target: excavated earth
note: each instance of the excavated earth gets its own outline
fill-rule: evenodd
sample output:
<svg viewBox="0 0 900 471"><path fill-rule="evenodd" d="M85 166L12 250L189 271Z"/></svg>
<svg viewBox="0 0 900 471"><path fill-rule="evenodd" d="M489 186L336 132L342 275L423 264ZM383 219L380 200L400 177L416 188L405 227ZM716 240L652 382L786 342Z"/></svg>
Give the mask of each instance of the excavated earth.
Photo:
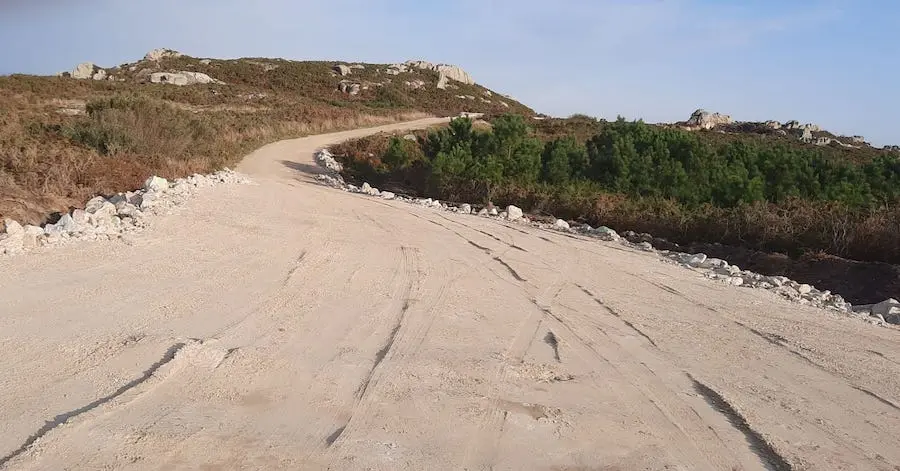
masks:
<svg viewBox="0 0 900 471"><path fill-rule="evenodd" d="M202 189L170 213L154 216L146 229L124 240L97 240L0 259L0 469L465 469L894 470L900 465L900 337L895 327L879 327L844 314L794 304L770 291L729 286L660 259L660 255L579 235L427 208L340 191L316 183L313 152L329 144L378 131L419 128L441 121L436 119L275 143L248 156L237 170L252 177L255 185L220 185Z"/></svg>

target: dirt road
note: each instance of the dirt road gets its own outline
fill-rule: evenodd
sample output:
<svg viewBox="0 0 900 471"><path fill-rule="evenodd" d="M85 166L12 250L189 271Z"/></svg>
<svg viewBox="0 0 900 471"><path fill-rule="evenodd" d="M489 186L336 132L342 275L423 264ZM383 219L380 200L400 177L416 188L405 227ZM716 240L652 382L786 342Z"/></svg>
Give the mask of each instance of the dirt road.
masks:
<svg viewBox="0 0 900 471"><path fill-rule="evenodd" d="M311 183L312 151L337 140L372 132L362 130L272 144L247 157L241 168L259 184L210 188L128 242L89 243L0 260L0 469L596 469L607 470L898 469L900 457L900 334L787 302L768 292L725 286L622 246L345 193Z"/></svg>

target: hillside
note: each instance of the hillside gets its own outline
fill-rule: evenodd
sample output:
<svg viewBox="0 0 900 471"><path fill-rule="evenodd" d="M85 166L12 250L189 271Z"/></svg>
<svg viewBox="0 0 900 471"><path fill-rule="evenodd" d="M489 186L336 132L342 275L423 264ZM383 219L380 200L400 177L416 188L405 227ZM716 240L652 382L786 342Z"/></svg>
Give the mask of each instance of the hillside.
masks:
<svg viewBox="0 0 900 471"><path fill-rule="evenodd" d="M262 144L285 138L396 121L425 115L446 116L470 111L494 115L509 112L533 116L533 111L521 103L479 85L459 67L415 61L399 64L372 64L331 61L308 62L254 58L226 60L194 58L169 50L154 50L137 62L103 68L87 62L55 77L20 75L0 77L0 217L35 223L45 221L51 213L79 205L97 193L107 194L137 187L151 173L172 178L233 165L246 152Z"/></svg>

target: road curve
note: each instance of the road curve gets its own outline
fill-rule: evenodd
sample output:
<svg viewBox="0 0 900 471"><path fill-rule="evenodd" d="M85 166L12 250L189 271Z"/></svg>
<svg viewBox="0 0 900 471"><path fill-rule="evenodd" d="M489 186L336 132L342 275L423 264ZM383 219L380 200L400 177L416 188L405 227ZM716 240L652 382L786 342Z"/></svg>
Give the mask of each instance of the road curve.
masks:
<svg viewBox="0 0 900 471"><path fill-rule="evenodd" d="M783 301L769 292L729 287L615 244L349 194L314 184L314 149L375 130L360 130L275 143L249 155L239 167L258 183L209 188L126 243L100 241L0 260L0 469L472 469L893 470L900 466L900 346L898 332ZM375 129L420 128L437 119Z"/></svg>

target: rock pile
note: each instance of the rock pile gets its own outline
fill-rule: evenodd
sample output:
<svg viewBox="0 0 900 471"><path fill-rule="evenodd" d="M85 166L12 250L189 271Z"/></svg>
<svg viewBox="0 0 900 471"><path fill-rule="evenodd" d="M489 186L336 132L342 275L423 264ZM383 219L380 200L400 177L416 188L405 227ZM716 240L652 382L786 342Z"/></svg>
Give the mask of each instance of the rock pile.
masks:
<svg viewBox="0 0 900 471"><path fill-rule="evenodd" d="M476 212L471 204L452 205L429 198L412 198L378 190L367 183L359 187L345 183L339 172L340 165L328 150L321 150L316 157L318 163L329 170L329 174L320 175L316 177L325 184L345 191L401 201L425 207L484 217L492 217L522 224L529 224L538 228L579 234L604 241L619 243L634 249L659 254L663 260L696 271L701 271L705 277L736 287L764 289L771 291L793 302L849 315L876 325L900 324L900 301L890 299L878 304L854 307L839 295L817 289L807 284L802 284L782 276L768 276L742 269L723 260L709 257L703 253L691 254L664 250L656 251L651 243L654 238L648 234L639 235L629 231L622 237L613 229L603 226L595 228L585 224L574 224L558 219L551 222L532 222L520 208L511 205L501 212L492 206L482 208Z"/></svg>
<svg viewBox="0 0 900 471"><path fill-rule="evenodd" d="M170 182L164 178L153 176L147 179L142 189L131 192L119 193L108 198L99 195L88 201L84 209L76 209L64 215L56 222L42 227L29 225L24 227L17 222L9 219L4 221L6 229L0 236L0 254L14 255L32 249L45 246L62 245L77 240L115 239L129 233L139 231L147 226L146 215L161 213L182 203L198 189L219 184L250 183L249 179L238 173L226 169L210 175L197 174Z"/></svg>

